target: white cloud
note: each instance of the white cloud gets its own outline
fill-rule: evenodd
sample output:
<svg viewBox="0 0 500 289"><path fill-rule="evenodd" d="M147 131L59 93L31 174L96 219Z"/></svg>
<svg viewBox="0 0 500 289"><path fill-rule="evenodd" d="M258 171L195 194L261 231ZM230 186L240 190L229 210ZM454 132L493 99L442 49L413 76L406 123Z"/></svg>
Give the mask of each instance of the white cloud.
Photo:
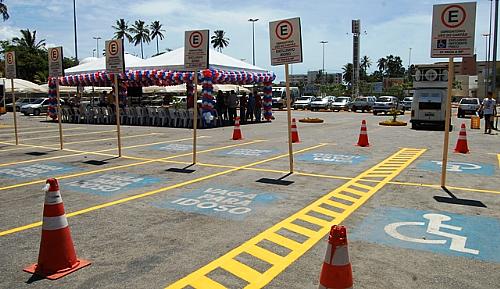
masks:
<svg viewBox="0 0 500 289"><path fill-rule="evenodd" d="M3 26L0 26L0 40L8 40L12 38L17 36L19 33L19 29L18 28L7 25Z"/></svg>

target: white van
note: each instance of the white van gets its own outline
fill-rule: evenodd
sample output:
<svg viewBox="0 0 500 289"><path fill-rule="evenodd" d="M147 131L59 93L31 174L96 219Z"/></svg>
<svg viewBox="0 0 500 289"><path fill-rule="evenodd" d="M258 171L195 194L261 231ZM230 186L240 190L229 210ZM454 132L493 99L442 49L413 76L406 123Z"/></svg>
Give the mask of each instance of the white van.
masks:
<svg viewBox="0 0 500 289"><path fill-rule="evenodd" d="M286 106L286 87L273 87L272 90L272 107L281 109ZM290 87L291 101L292 104L300 95L300 93L298 87Z"/></svg>

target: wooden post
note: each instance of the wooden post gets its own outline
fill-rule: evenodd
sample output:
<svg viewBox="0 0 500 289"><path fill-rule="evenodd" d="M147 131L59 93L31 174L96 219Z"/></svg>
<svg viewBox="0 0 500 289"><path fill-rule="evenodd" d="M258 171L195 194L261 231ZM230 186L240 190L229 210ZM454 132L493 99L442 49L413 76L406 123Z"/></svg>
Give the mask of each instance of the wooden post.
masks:
<svg viewBox="0 0 500 289"><path fill-rule="evenodd" d="M120 116L119 97L119 91L118 78L118 74L114 74L115 86L115 113L116 117L117 135L118 154L120 158L122 156L121 139L120 120Z"/></svg>
<svg viewBox="0 0 500 289"><path fill-rule="evenodd" d="M291 117L292 119L291 110L291 97L290 93L289 72L289 64L285 64L285 75L286 87L287 109L287 115L288 121L287 119L288 131L289 153L290 173L293 173L294 169L293 150L291 134Z"/></svg>
<svg viewBox="0 0 500 289"><path fill-rule="evenodd" d="M15 144L17 145L19 144L18 135L17 121L16 114L16 102L14 88L14 79L11 79L11 88L12 98L13 110L14 124L15 140Z"/></svg>
<svg viewBox="0 0 500 289"><path fill-rule="evenodd" d="M198 71L194 71L194 94L193 99L194 97L193 104L194 102L193 109L193 157L192 155L193 160L193 164L196 164L197 148L197 132L198 112L198 108L197 104L198 96L197 90L198 80Z"/></svg>
<svg viewBox="0 0 500 289"><path fill-rule="evenodd" d="M449 139L451 116L451 103L453 86L454 76L454 68L453 57L450 57L448 67L448 80L446 105L445 124L445 129L443 149L442 168L441 183L441 187L446 187L446 178L448 157L449 143Z"/></svg>
<svg viewBox="0 0 500 289"><path fill-rule="evenodd" d="M61 112L60 97L59 80L56 76L55 80L56 82L56 88L57 106L57 113L59 130L60 144L60 149L63 150L63 136L62 123L62 119L61 115L63 114Z"/></svg>

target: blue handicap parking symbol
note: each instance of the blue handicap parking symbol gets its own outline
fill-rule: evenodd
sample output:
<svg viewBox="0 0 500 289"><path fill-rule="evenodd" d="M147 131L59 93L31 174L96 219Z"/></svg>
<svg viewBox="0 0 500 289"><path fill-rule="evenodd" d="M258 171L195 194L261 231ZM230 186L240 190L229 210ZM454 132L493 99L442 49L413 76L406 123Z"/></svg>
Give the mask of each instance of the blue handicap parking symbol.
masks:
<svg viewBox="0 0 500 289"><path fill-rule="evenodd" d="M64 173L76 170L77 168L72 166L66 165L59 163L49 162L51 163L42 163L22 165L18 165L2 168L0 168L0 177L12 178L27 179L31 179L41 177L55 177L63 173Z"/></svg>
<svg viewBox="0 0 500 289"><path fill-rule="evenodd" d="M184 151L189 152L187 151L192 151L193 147L193 145L189 144L160 144L158 145L152 146L152 149L157 150L164 151L179 152ZM202 146L196 146L199 148Z"/></svg>
<svg viewBox="0 0 500 289"><path fill-rule="evenodd" d="M274 150L270 149L250 149L236 148L238 149L234 149L222 151L217 154L223 156L238 157L257 157L261 156L268 155L274 152Z"/></svg>
<svg viewBox="0 0 500 289"><path fill-rule="evenodd" d="M172 209L189 212L197 213L229 219L238 220L242 220L278 199L276 195L270 193L256 192L249 189L244 189L240 188L236 189L218 186L212 186L204 189L196 190L175 198L171 198L151 204L156 207Z"/></svg>
<svg viewBox="0 0 500 289"><path fill-rule="evenodd" d="M456 162L447 162L447 171L452 172L470 174L476 174L481 175L490 176L494 174L495 170L494 166L489 164L476 163ZM442 161L423 161L418 164L418 168L425 170L434 171L442 171Z"/></svg>
<svg viewBox="0 0 500 289"><path fill-rule="evenodd" d="M358 155L349 155L345 154L329 153L319 152L317 153L310 153L300 154L297 158L297 160L301 161L314 162L328 164L357 164L363 162L368 158L366 156Z"/></svg>
<svg viewBox="0 0 500 289"><path fill-rule="evenodd" d="M409 209L379 207L363 221L360 227L357 227L351 235L351 240L359 240L388 245L443 254L453 256L458 256L493 262L500 263L500 220L493 218L478 216L469 216L443 212L424 211Z"/></svg>
<svg viewBox="0 0 500 289"><path fill-rule="evenodd" d="M85 193L89 193L104 196L112 196L127 191L152 185L161 181L159 178L130 174L102 174L104 175L99 175L71 181L63 181L62 186L66 189Z"/></svg>

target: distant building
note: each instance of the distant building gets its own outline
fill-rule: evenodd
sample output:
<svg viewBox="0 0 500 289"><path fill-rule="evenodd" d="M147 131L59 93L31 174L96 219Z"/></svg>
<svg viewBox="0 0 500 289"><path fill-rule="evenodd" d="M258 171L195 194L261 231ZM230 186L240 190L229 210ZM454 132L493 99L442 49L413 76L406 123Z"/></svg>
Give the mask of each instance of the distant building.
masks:
<svg viewBox="0 0 500 289"><path fill-rule="evenodd" d="M320 71L308 71L307 74L293 74L289 76L290 82L293 85L301 85L314 84L319 82L320 81L319 77L320 73ZM327 73L325 78L325 82L328 83L332 83L337 84L342 83L342 73Z"/></svg>
<svg viewBox="0 0 500 289"><path fill-rule="evenodd" d="M308 76L305 74L291 74L293 75L289 75L289 79L291 84L294 85L304 85L308 83Z"/></svg>

